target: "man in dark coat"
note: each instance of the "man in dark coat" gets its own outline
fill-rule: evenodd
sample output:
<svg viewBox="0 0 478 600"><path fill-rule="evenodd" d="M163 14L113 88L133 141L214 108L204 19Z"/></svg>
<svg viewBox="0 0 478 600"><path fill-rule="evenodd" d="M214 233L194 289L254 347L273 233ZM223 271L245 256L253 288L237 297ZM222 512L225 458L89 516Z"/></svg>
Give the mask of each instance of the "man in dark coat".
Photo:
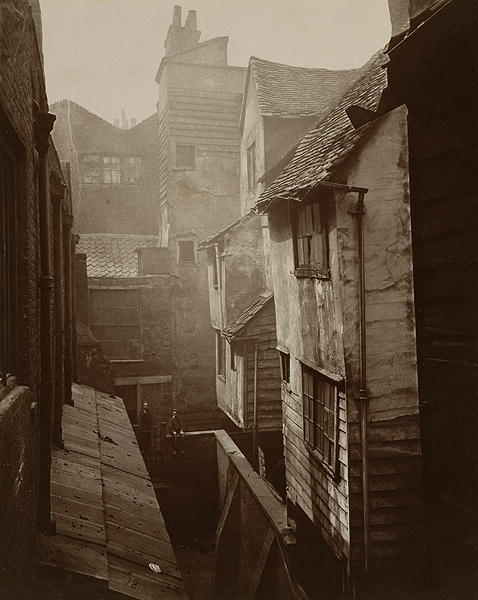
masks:
<svg viewBox="0 0 478 600"><path fill-rule="evenodd" d="M141 428L141 442L142 450L146 453L150 452L151 446L152 424L152 417L147 402L144 402L142 409L140 422Z"/></svg>
<svg viewBox="0 0 478 600"><path fill-rule="evenodd" d="M168 430L173 439L173 453L175 456L179 450L182 454L186 454L182 448L182 444L184 433L182 420L175 409L172 414L168 421Z"/></svg>

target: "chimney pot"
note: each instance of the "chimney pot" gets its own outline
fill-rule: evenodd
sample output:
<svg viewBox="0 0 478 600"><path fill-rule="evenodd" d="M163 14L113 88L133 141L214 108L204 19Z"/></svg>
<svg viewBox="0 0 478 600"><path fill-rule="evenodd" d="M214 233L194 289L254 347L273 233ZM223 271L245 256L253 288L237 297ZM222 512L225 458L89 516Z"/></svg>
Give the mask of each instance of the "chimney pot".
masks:
<svg viewBox="0 0 478 600"><path fill-rule="evenodd" d="M181 22L182 18L181 16L182 8L179 4L174 6L173 14L173 18L172 25L173 25L181 27Z"/></svg>
<svg viewBox="0 0 478 600"><path fill-rule="evenodd" d="M193 31L197 31L197 15L195 10L189 10L188 13L186 20L185 25L186 28Z"/></svg>

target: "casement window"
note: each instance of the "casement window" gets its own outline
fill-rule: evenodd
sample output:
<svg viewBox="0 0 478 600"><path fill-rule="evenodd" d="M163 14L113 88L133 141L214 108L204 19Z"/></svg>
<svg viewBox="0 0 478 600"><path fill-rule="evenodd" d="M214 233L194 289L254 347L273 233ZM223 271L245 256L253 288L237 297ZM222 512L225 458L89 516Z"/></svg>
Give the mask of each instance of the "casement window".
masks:
<svg viewBox="0 0 478 600"><path fill-rule="evenodd" d="M121 183L121 161L119 156L108 156L104 155L103 158L103 183L108 184L117 184Z"/></svg>
<svg viewBox="0 0 478 600"><path fill-rule="evenodd" d="M178 169L196 169L196 149L195 145L191 144L176 144L175 149L175 167Z"/></svg>
<svg viewBox="0 0 478 600"><path fill-rule="evenodd" d="M182 263L187 263L196 262L196 240L178 240L178 261Z"/></svg>
<svg viewBox="0 0 478 600"><path fill-rule="evenodd" d="M256 145L254 141L247 149L247 170L248 186L248 190L251 191L255 188L257 180L256 169Z"/></svg>
<svg viewBox="0 0 478 600"><path fill-rule="evenodd" d="M17 233L17 208L18 182L17 161L14 154L10 148L0 143L0 386L5 385L9 374L14 374L16 370L16 307L17 301L16 297Z"/></svg>
<svg viewBox="0 0 478 600"><path fill-rule="evenodd" d="M98 184L102 182L102 164L100 155L96 154L83 155L83 177L82 179L84 183L94 183Z"/></svg>
<svg viewBox="0 0 478 600"><path fill-rule="evenodd" d="M304 440L306 444L319 458L323 464L335 474L337 466L338 411L338 390L337 383L318 372L302 364L302 389L303 411Z"/></svg>
<svg viewBox="0 0 478 600"><path fill-rule="evenodd" d="M284 383L289 384L290 382L290 356L287 352L279 351L280 363L281 378Z"/></svg>
<svg viewBox="0 0 478 600"><path fill-rule="evenodd" d="M142 157L136 156L127 156L124 162L124 166L122 178L122 182L133 184L142 182L143 170Z"/></svg>
<svg viewBox="0 0 478 600"><path fill-rule="evenodd" d="M82 158L82 182L89 184L118 184L123 183L130 184L141 183L143 175L143 168L142 157L136 156L131 156L123 157L110 155L94 154L85 154Z"/></svg>
<svg viewBox="0 0 478 600"><path fill-rule="evenodd" d="M226 341L219 331L216 331L216 370L218 377L225 378L226 352Z"/></svg>
<svg viewBox="0 0 478 600"><path fill-rule="evenodd" d="M295 274L298 276L315 276L325 278L329 277L329 251L327 213L326 208L320 203L316 202L299 206L293 215L295 268Z"/></svg>
<svg viewBox="0 0 478 600"><path fill-rule="evenodd" d="M95 290L89 291L90 322L92 333L101 341L104 354L111 359L141 359L141 334L140 291L135 289Z"/></svg>

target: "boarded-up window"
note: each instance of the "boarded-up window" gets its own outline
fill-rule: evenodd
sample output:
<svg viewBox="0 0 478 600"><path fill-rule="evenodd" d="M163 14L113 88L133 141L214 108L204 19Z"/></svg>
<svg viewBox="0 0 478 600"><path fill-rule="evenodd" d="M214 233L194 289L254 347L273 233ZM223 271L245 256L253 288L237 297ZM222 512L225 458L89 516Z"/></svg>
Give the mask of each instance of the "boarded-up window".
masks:
<svg viewBox="0 0 478 600"><path fill-rule="evenodd" d="M176 168L181 169L196 169L196 147L192 144L176 144L176 159L175 164Z"/></svg>
<svg viewBox="0 0 478 600"><path fill-rule="evenodd" d="M257 177L256 172L256 145L254 141L247 149L247 166L248 188L249 192L254 189L256 184Z"/></svg>
<svg viewBox="0 0 478 600"><path fill-rule="evenodd" d="M296 266L299 269L307 269L320 271L324 273L328 272L329 266L328 231L325 208L316 202L316 203L300 206L296 213L294 243L295 248Z"/></svg>
<svg viewBox="0 0 478 600"><path fill-rule="evenodd" d="M108 184L117 184L121 183L121 162L119 156L103 156L103 183Z"/></svg>
<svg viewBox="0 0 478 600"><path fill-rule="evenodd" d="M11 149L0 144L0 385L5 384L7 374L12 374L16 369L16 337L15 333L16 311L16 265L17 261L16 242L17 214L16 216L18 190L17 185L17 167L15 157Z"/></svg>
<svg viewBox="0 0 478 600"><path fill-rule="evenodd" d="M178 262L196 262L196 250L195 246L196 244L194 240L182 240L178 242Z"/></svg>
<svg viewBox="0 0 478 600"><path fill-rule="evenodd" d="M337 459L338 397L337 384L319 373L305 366L302 366L302 387L303 409L304 439L307 445L317 454L324 464L335 472Z"/></svg>
<svg viewBox="0 0 478 600"><path fill-rule="evenodd" d="M225 377L226 352L226 341L223 337L219 331L216 331L216 365L217 375L221 377Z"/></svg>
<svg viewBox="0 0 478 600"><path fill-rule="evenodd" d="M94 334L102 343L104 354L111 359L141 359L140 297L138 290L128 290L124 289L110 290L90 290L90 319L91 329Z"/></svg>

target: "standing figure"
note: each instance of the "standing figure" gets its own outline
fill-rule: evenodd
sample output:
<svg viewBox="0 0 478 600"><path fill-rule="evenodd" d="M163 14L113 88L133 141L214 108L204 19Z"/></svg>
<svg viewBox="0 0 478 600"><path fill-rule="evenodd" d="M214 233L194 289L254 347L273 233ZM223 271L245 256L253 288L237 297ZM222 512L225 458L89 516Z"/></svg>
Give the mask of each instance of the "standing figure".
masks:
<svg viewBox="0 0 478 600"><path fill-rule="evenodd" d="M173 410L172 414L168 421L168 430L173 439L173 455L176 455L179 450L182 454L186 454L185 453L182 447L183 437L184 435L182 419L178 414L176 410Z"/></svg>
<svg viewBox="0 0 478 600"><path fill-rule="evenodd" d="M140 423L141 429L141 446L144 453L149 453L151 448L152 421L152 417L147 402L144 402L142 407Z"/></svg>

